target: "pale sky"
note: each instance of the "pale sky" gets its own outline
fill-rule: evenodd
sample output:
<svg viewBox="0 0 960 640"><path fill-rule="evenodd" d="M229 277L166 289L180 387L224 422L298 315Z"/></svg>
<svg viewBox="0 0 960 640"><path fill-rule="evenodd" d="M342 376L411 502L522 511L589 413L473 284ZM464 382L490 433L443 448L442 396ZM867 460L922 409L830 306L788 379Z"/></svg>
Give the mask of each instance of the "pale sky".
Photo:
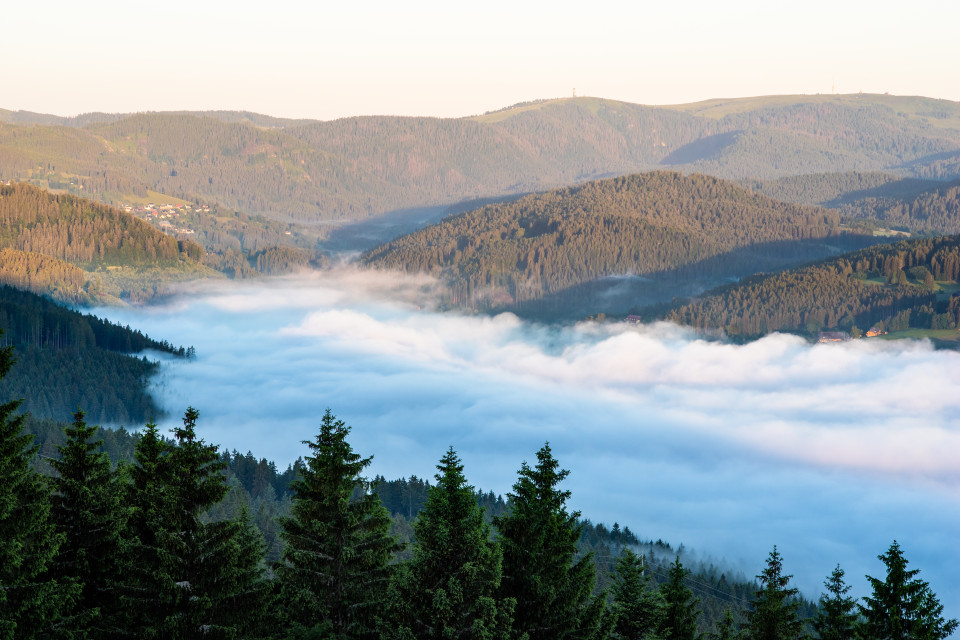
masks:
<svg viewBox="0 0 960 640"><path fill-rule="evenodd" d="M774 94L880 92L960 100L960 42L955 31L960 21L960 4L952 0L903 3L834 0L787 3L748 1L630 2L534 2L494 0L472 4L443 1L328 3L169 1L151 4L111 0L82 2L55 0L39 5L23 1L3 8L0 47L0 107L70 116L89 111L113 112L228 109L247 110L278 116L326 119L366 114L467 116L533 99L585 94L645 104L670 104L716 98Z"/></svg>

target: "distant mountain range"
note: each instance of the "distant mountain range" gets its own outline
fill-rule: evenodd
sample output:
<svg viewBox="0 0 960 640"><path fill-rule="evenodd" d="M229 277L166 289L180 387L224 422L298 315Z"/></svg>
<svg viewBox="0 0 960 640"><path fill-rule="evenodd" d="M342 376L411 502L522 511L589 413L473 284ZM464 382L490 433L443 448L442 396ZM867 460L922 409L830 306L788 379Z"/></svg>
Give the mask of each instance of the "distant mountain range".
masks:
<svg viewBox="0 0 960 640"><path fill-rule="evenodd" d="M252 214L304 222L357 220L396 210L537 191L641 171L666 168L727 178L767 180L803 174L846 172L887 172L902 179L953 180L960 178L960 103L922 98L879 95L820 95L750 98L665 107L651 107L595 98L571 98L527 103L468 119L357 117L328 122L280 119L243 112L91 114L70 118L0 110L0 177L80 193L114 203L151 190L192 201L214 202Z"/></svg>

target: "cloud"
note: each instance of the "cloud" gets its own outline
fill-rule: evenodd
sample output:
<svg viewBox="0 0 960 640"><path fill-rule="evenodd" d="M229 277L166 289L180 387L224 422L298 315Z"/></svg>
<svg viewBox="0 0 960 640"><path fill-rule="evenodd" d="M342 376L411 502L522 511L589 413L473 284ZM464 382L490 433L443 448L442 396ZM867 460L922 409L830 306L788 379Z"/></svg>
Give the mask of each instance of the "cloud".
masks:
<svg viewBox="0 0 960 640"><path fill-rule="evenodd" d="M199 431L208 441L275 460L282 466L306 453L301 441L312 437L326 406L353 427L351 442L362 455L375 455L372 471L393 478L413 474L429 478L447 445L457 448L473 485L503 493L509 490L518 469L547 439L569 476L573 506L592 519L628 525L641 536L661 538L736 562L749 576L757 573L775 543L808 597L815 597L837 561L861 594L867 589L863 574L881 575L877 557L896 537L955 617L960 609L960 563L954 549L960 526L960 472L955 462L960 438L960 353L933 350L927 343L870 341L812 346L795 336L775 335L741 346L705 341L674 325L583 324L560 328L527 323L511 315L472 316L432 311L438 285L430 279L341 269L334 272L259 282L193 285L164 307L104 311L105 315L177 344L196 346L195 361L166 360L154 392L170 412L169 427L189 404L200 409Z"/></svg>

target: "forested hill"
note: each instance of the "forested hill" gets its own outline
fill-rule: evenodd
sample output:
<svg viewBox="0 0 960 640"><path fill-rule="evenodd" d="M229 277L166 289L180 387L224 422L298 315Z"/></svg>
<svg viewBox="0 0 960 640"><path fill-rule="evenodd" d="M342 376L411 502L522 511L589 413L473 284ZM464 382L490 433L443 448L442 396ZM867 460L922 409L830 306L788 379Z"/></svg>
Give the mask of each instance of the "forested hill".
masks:
<svg viewBox="0 0 960 640"><path fill-rule="evenodd" d="M25 398L23 408L38 417L66 420L81 406L92 420L107 424L139 425L161 412L146 390L148 377L156 371L158 364L145 358L128 355L150 350L186 357L189 350L152 339L135 330L65 308L34 294L0 284L0 344L15 347L16 364L0 383L0 398Z"/></svg>
<svg viewBox="0 0 960 640"><path fill-rule="evenodd" d="M149 264L154 265L175 265L182 261L198 262L203 250L193 242L178 240L161 232L138 218L103 204L66 194L54 194L27 184L14 183L0 186L0 246L52 256L87 267Z"/></svg>
<svg viewBox="0 0 960 640"><path fill-rule="evenodd" d="M243 112L111 114L91 114L70 119L0 111L0 179L31 181L41 186L66 189L115 203L154 190L191 201L204 200L253 214L300 221L358 219L390 211L542 190L600 178L662 168L699 172L726 178L774 178L791 175L849 171L896 171L918 178L945 180L960 178L960 103L922 98L872 95L776 96L663 107L651 107L595 98L542 100L471 118L356 117L327 122L282 120Z"/></svg>
<svg viewBox="0 0 960 640"><path fill-rule="evenodd" d="M710 271L706 276L739 272L752 273L757 267L807 256L809 251L820 251L820 256L829 254L819 238L841 243L838 214L831 210L780 203L719 179L698 175L685 176L671 172L656 172L600 181L525 197L510 203L490 205L456 216L373 249L362 257L363 263L378 268L430 273L444 278L449 285L452 304L482 307L499 307L532 301L604 276L658 274L685 267L695 274L697 266ZM746 246L764 246L771 251L734 252Z"/></svg>
<svg viewBox="0 0 960 640"><path fill-rule="evenodd" d="M947 184L941 184L917 193L901 196L875 196L866 197L840 207L841 214L849 218L875 221L885 226L902 229L916 233L924 233L951 234L960 233L960 180Z"/></svg>
<svg viewBox="0 0 960 640"><path fill-rule="evenodd" d="M188 240L177 240L134 216L103 204L67 194L54 194L27 184L14 183L0 186L0 283L6 283L73 303L95 303L102 292L98 280L89 278L88 272L113 270L124 267L175 270L198 269L203 252L200 246Z"/></svg>
<svg viewBox="0 0 960 640"><path fill-rule="evenodd" d="M883 173L851 173L801 175L767 181L755 180L742 180L740 184L775 199L802 204L815 204L838 209L844 220L857 221L919 234L947 234L960 233L960 180L947 183L931 180L924 180Z"/></svg>
<svg viewBox="0 0 960 640"><path fill-rule="evenodd" d="M911 328L934 329L956 329L960 324L960 296L955 295L960 277L960 235L936 238L902 241L892 245L876 246L801 268L769 275L758 275L738 283L719 288L692 301L678 303L662 317L668 320L702 329L722 329L732 336L751 338L775 331L795 332L813 335L824 329L837 329L858 334L878 325L889 332Z"/></svg>

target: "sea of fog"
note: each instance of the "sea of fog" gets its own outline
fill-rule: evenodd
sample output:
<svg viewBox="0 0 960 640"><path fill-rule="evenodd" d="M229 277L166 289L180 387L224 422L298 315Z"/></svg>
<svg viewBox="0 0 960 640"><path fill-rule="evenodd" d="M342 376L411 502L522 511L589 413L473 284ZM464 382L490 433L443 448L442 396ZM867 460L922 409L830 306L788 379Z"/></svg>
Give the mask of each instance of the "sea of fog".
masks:
<svg viewBox="0 0 960 640"><path fill-rule="evenodd" d="M867 592L866 574L884 576L877 557L896 539L946 606L946 615L960 618L960 353L934 350L924 341L863 341L813 346L794 336L774 335L743 346L704 341L673 325L584 324L563 328L529 324L511 315L470 316L432 311L435 282L425 279L341 270L293 278L195 284L162 305L133 309L101 309L97 313L178 345L195 346L198 357L189 361L166 358L151 390L170 415L160 424L170 428L189 405L200 410L199 434L209 442L273 460L282 468L309 451L300 441L312 438L326 407L352 426L351 443L358 453L375 456L369 475L432 477L439 458L451 444L462 458L469 481L478 488L506 494L522 461L535 462L535 452L547 441L570 476L571 504L590 520L627 525L643 539L663 538L756 576L774 544L806 597L816 598L826 577L839 562L858 596Z"/></svg>

